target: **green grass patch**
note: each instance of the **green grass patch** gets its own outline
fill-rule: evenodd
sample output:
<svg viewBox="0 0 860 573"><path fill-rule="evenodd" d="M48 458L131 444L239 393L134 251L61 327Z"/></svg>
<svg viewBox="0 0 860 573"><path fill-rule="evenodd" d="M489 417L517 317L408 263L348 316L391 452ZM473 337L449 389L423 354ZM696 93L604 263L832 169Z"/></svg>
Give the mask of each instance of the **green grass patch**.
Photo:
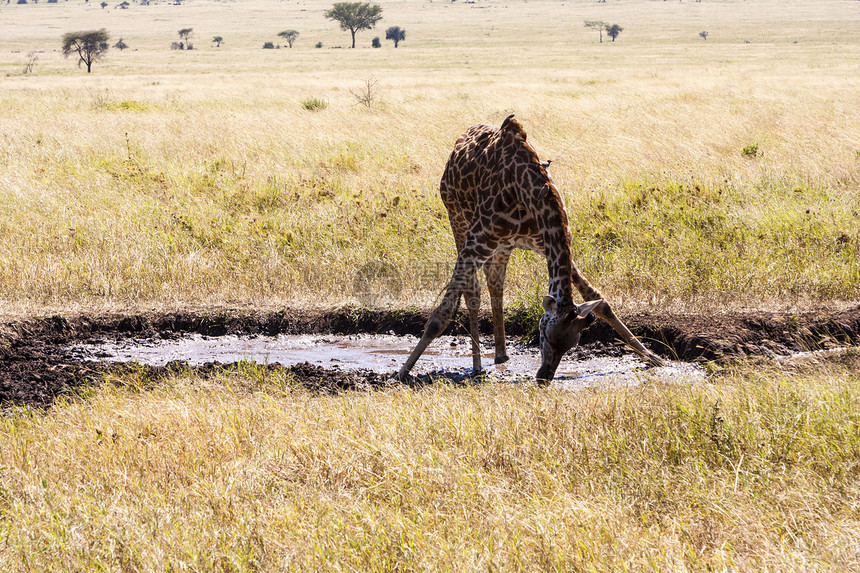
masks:
<svg viewBox="0 0 860 573"><path fill-rule="evenodd" d="M320 98L313 97L302 100L302 108L308 111L318 111L326 109L328 106L328 102Z"/></svg>

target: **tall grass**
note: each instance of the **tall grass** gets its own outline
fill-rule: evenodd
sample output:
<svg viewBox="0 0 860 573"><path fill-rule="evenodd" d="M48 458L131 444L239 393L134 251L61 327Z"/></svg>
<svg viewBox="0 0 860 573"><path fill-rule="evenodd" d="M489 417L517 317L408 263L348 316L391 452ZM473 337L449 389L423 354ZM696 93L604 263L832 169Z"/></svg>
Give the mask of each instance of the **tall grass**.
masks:
<svg viewBox="0 0 860 573"><path fill-rule="evenodd" d="M242 365L207 380L180 374L145 392L148 380L128 377L43 414L18 410L0 421L0 565L5 570L342 570L849 570L860 565L860 526L856 504L860 471L860 402L857 352L816 368L737 367L719 371L709 384L691 386L653 383L636 388L575 392L500 384L461 389L443 386L322 396L293 388L289 378Z"/></svg>
<svg viewBox="0 0 860 573"><path fill-rule="evenodd" d="M529 2L528 9L400 2L385 6L386 17L411 31L400 50L320 50L312 47L317 38L334 47L346 39L321 16L324 1L301 7L247 2L241 10L210 2L106 10L80 2L9 6L21 25L0 41L10 68L0 90L4 102L0 118L5 143L0 152L0 301L30 309L101 305L138 306L209 303L331 306L355 300L349 284L362 265L382 259L399 269L404 285L398 305L430 305L447 277L426 272L427 263L450 263L455 249L436 187L450 148L466 127L517 113L562 190L571 218L575 256L585 275L626 308L745 305L783 307L857 300L858 288L860 145L856 71L858 36L854 3L831 0L822 3L734 2L679 6L640 1L623 4ZM16 54L57 44L54 28L84 29L96 16L134 49L112 53L88 77L54 52L44 51L32 73L22 77ZM544 262L527 254L515 258L508 278L513 299L545 289ZM292 50L259 51L260 36L276 17L303 25L300 40ZM597 17L626 27L616 43L599 44L581 21ZM195 25L198 49L185 53L166 49L179 28ZM210 49L202 38L219 32L227 16L236 29L220 50ZM377 80L374 107L357 106L353 95L371 77ZM304 104L316 98L329 104L309 114ZM770 26L751 28L748 23L767 16ZM705 26L711 33L706 43L697 35ZM757 144L755 157L742 151Z"/></svg>

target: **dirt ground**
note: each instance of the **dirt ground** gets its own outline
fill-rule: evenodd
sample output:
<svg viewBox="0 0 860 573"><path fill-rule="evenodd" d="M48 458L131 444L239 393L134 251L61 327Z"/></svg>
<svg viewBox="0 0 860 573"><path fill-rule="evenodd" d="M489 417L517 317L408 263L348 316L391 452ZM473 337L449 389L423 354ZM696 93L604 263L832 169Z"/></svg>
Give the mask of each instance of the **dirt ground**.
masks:
<svg viewBox="0 0 860 573"><path fill-rule="evenodd" d="M79 388L99 383L106 372L139 367L80 360L70 355L66 347L71 343L123 338L168 338L190 333L212 336L231 334L324 334L388 333L421 335L427 313L417 310L383 311L347 307L325 312L294 310L255 313L244 310L223 310L215 312L177 312L128 315L108 314L40 317L0 325L0 406L24 405L36 408L47 408L60 396L74 396ZM657 353L672 360L695 361L716 361L739 356L773 357L802 351L860 344L860 310L859 306L850 310L830 313L790 314L766 313L723 314L708 316L681 316L641 314L622 317L626 324ZM317 391L334 392L349 389L375 387L388 384L388 376L369 371L345 371L306 364L289 367L298 382ZM599 320L584 334L581 346L571 351L577 356L625 352L608 325ZM524 331L522 317L511 316L507 328L509 335L529 339L531 333ZM466 333L464 314L448 328L450 333ZM149 368L149 379L156 380L175 365ZM482 333L492 333L489 314L482 316ZM223 366L210 364L196 368L203 375ZM283 368L276 364L267 368ZM418 378L417 384L428 382Z"/></svg>

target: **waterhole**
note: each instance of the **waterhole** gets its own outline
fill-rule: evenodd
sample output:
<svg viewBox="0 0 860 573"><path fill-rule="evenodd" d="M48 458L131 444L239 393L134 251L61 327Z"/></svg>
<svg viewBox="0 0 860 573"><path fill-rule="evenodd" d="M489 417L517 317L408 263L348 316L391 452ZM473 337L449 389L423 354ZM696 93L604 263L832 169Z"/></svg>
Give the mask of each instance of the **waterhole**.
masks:
<svg viewBox="0 0 860 573"><path fill-rule="evenodd" d="M178 361L193 366L209 363L231 364L242 361L289 366L307 362L321 367L342 370L370 370L380 374L395 374L419 339L413 336L381 335L307 335L247 336L229 335L214 337L193 334L169 339L123 340L76 344L69 348L69 353L79 359L115 362L134 362L155 367ZM648 378L687 383L705 380L704 372L698 365L676 361L662 368L649 367L634 354L583 356L576 357L570 354L563 359L557 371L554 383L576 387L610 384L636 384ZM413 369L413 374L452 373L466 374L471 371L471 342L466 336L441 336L433 342ZM502 381L516 381L532 379L540 364L539 350L511 340L508 345L509 362L495 365L492 338L482 340L482 368L488 377Z"/></svg>

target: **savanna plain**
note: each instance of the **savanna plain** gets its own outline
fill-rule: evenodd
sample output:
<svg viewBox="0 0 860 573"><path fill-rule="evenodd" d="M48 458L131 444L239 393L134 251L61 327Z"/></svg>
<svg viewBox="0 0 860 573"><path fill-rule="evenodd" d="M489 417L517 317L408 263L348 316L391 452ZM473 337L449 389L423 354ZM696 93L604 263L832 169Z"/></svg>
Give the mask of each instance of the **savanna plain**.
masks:
<svg viewBox="0 0 860 573"><path fill-rule="evenodd" d="M497 124L514 112L552 174L568 209L575 262L623 316L639 313L717 317L729 312L830 313L857 308L860 295L860 3L854 0L550 1L385 1L382 22L355 39L323 16L327 1L186 0L180 4L65 1L0 5L0 316L5 334L15 323L40 317L233 309L329 309L356 304L355 276L382 261L399 285L384 301L392 309L431 309L456 253L437 184L456 137L475 122ZM114 372L41 410L10 402L0 405L0 565L3 571L551 570L768 571L860 570L860 352L852 347L824 357L796 362L738 359L706 365L707 382L694 384L645 378L640 386L570 390L488 382L321 393L296 384L289 371L243 362L205 374L182 368L153 381L145 369ZM546 263L535 254L515 255L506 280L508 309L534 315L546 288ZM127 44L94 63L90 74L59 52L63 33L101 28ZM583 25L589 19L624 27L615 41ZM192 28L192 50L170 49L184 28ZM383 37L391 25L407 33L397 48ZM290 48L277 33L292 28L300 33Z"/></svg>

